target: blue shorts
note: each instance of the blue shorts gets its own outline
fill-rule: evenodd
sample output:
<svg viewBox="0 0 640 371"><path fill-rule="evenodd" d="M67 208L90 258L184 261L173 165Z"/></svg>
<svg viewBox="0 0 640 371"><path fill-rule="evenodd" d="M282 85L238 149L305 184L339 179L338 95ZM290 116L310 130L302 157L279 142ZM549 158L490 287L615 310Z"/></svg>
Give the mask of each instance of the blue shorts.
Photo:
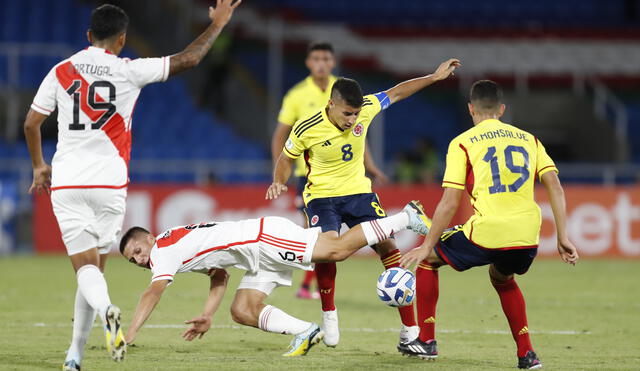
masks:
<svg viewBox="0 0 640 371"><path fill-rule="evenodd" d="M463 271L475 267L490 264L494 264L497 270L504 275L518 274L520 275L526 273L531 265L537 253L537 248L532 248L505 250L500 250L488 249L480 247L468 240L462 231L461 225L445 230L440 240L435 247L435 251L438 257L457 271Z"/></svg>
<svg viewBox="0 0 640 371"><path fill-rule="evenodd" d="M333 231L340 231L342 222L351 228L360 223L385 217L386 213L381 207L379 199L375 193L365 193L345 196L313 199L308 204L304 210L308 220L309 227L316 227L321 226L322 232Z"/></svg>

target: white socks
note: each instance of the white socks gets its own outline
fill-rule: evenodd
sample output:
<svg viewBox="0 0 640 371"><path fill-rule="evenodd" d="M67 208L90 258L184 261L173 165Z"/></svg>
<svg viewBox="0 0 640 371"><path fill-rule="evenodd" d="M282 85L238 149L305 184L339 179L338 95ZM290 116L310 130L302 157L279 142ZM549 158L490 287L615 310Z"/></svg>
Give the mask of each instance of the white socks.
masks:
<svg viewBox="0 0 640 371"><path fill-rule="evenodd" d="M72 342L67 354L65 361L75 360L79 364L82 360L84 352L84 347L86 343L94 322L96 312L87 302L78 288L76 295L74 309L74 317Z"/></svg>
<svg viewBox="0 0 640 371"><path fill-rule="evenodd" d="M96 265L83 265L77 272L78 289L90 307L97 311L103 323L106 323L105 313L108 307L111 303L109 296L106 282L102 273Z"/></svg>
<svg viewBox="0 0 640 371"><path fill-rule="evenodd" d="M404 212L400 212L400 213L380 219L368 221L360 224L367 240L367 244L370 246L374 245L389 238L395 233L408 228L409 222L409 216Z"/></svg>
<svg viewBox="0 0 640 371"><path fill-rule="evenodd" d="M279 309L270 305L266 305L260 313L258 320L258 327L262 330L268 332L291 335L296 335L305 331L311 326L310 322L303 321L291 316Z"/></svg>

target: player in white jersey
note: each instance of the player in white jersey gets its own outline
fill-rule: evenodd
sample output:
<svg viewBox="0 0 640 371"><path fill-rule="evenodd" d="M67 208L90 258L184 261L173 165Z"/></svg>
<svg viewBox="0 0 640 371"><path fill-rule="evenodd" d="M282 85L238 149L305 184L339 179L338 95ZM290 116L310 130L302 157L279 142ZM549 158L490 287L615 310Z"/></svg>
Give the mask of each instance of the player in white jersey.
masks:
<svg viewBox="0 0 640 371"><path fill-rule="evenodd" d="M143 58L132 60L118 57L125 43L128 17L122 9L112 5L103 5L93 11L87 36L91 46L73 55L54 66L42 82L27 115L24 127L26 139L32 161L34 181L28 192L50 192L54 212L78 282L75 302L73 338L63 369L68 370L79 370L87 337L97 313L104 323L108 350L115 361L123 360L126 344L120 326L120 310L111 303L103 273L107 252L116 241L124 217L131 143L131 127L133 110L141 88L150 83L164 81L170 76L196 66L208 51L240 2L231 0L218 0L216 8L209 8L209 17L212 22L198 38L180 53L160 58ZM44 121L57 107L58 113L58 143L51 167L45 163L42 154L40 128Z"/></svg>
<svg viewBox="0 0 640 371"><path fill-rule="evenodd" d="M132 343L140 329L159 301L162 294L177 273L196 272L207 274L210 278L210 290L202 315L185 322L193 325L182 334L189 341L207 332L211 324L211 318L218 309L226 288L228 274L224 268L233 267L247 271L241 280L231 307L232 318L239 323L273 333L295 335L289 350L284 356L297 356L306 354L310 348L321 340L324 334L317 324L298 319L271 305L265 305L264 301L276 286L290 286L293 269L312 270L315 262L329 262L342 261L364 246L374 244L384 240L401 230L410 229L417 233L426 234L431 224L418 201L412 201L400 213L387 217L362 223L340 236L334 233L321 233L319 228L305 229L284 218L271 217L233 222L211 222L172 228L155 238L144 228L134 227L125 233L120 243L120 252L131 262L152 271L152 282L142 295L126 337L127 343Z"/></svg>

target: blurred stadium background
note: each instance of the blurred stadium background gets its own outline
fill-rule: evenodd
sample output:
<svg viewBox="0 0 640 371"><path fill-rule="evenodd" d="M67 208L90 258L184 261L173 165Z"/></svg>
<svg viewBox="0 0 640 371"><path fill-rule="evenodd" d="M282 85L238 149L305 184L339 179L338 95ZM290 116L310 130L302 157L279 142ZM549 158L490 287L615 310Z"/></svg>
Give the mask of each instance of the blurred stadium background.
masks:
<svg viewBox="0 0 640 371"><path fill-rule="evenodd" d="M439 180L448 142L472 123L466 112L467 89L475 79L493 78L506 88L507 113L505 120L539 136L558 165L568 198L570 234L583 256L640 258L640 0L441 1L384 0L344 1L246 0L200 66L193 71L143 89L134 114L131 179L125 227L135 224L147 226L156 232L173 225L209 219L238 219L258 215L281 215L301 220L293 205L293 193L272 203L263 199L272 168L268 147L284 91L307 75L304 62L306 44L323 39L335 45L338 66L336 74L358 79L366 93L387 89L403 78L429 73L446 57L460 57L464 66L454 78L433 86L386 111L369 132L372 154L394 183L376 188L388 212L400 207L407 199L420 198L431 212L440 196ZM33 177L22 130L23 120L40 81L54 64L85 46L90 10L102 1L61 0L0 0L0 254L64 252L47 196L33 197L26 193ZM177 53L205 27L207 0L143 0L137 1L109 1L125 8L131 19L125 56L155 56ZM545 219L541 241L541 254L556 254L551 211L541 192L539 199ZM44 152L49 161L55 150L57 129L54 114L44 126ZM416 245L412 236L400 239L403 249ZM463 221L469 210L463 210L456 219Z"/></svg>

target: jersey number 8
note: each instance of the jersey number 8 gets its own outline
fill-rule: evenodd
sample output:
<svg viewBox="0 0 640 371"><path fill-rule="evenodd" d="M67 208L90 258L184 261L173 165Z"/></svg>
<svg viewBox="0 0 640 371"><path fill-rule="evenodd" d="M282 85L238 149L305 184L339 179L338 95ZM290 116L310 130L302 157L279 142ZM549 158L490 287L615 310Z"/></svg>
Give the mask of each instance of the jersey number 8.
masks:
<svg viewBox="0 0 640 371"><path fill-rule="evenodd" d="M521 146L508 145L504 150L505 162L507 168L513 173L520 174L520 178L508 186L508 192L515 192L530 178L529 165L529 153ZM493 185L489 187L489 193L491 194L507 192L507 187L500 182L500 168L498 162L498 158L496 155L496 147L493 146L488 148L483 160L489 163L492 175ZM524 159L524 166L518 166L513 163L513 153L515 152L521 153Z"/></svg>

